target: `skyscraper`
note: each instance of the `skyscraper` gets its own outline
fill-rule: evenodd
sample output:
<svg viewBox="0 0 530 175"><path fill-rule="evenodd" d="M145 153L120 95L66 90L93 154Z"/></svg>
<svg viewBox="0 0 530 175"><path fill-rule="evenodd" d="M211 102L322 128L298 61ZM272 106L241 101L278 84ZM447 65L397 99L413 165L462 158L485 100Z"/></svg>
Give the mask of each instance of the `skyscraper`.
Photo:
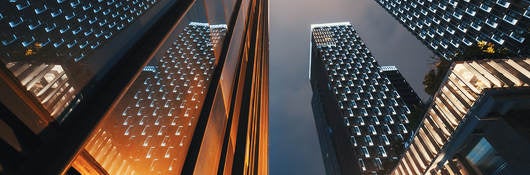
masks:
<svg viewBox="0 0 530 175"><path fill-rule="evenodd" d="M381 68L359 37L350 23L327 23L311 25L311 39L310 78L313 91L312 105L326 171L329 174L359 174L388 173L395 165L405 146L403 142L410 136L406 126L408 122L407 116L411 112L400 95L387 77L383 74Z"/></svg>
<svg viewBox="0 0 530 175"><path fill-rule="evenodd" d="M400 95L402 99L403 99L407 106L411 107L416 106L421 107L423 106L423 102L414 90L399 71L397 67L395 66L381 66L382 72L390 81L392 85L396 88L396 90Z"/></svg>
<svg viewBox="0 0 530 175"><path fill-rule="evenodd" d="M528 148L530 144L530 135L527 128L530 121L527 116L530 109L529 85L530 79L530 59L519 59L487 60L459 62L454 63L449 71L448 75L442 83L440 88L433 98L433 102L428 109L418 131L415 135L409 148L401 159L398 166L393 170L392 174L522 174L529 172L530 154Z"/></svg>
<svg viewBox="0 0 530 175"><path fill-rule="evenodd" d="M470 46L480 41L485 41L493 43L498 46L502 46L519 55L526 55L530 54L529 39L530 11L530 2L526 1L493 0L477 1L458 0L440 1L427 1L423 0L413 1L403 1L375 0L380 5L429 48L438 55L447 58L451 58L456 53L464 51L465 47Z"/></svg>
<svg viewBox="0 0 530 175"><path fill-rule="evenodd" d="M0 144L2 156L0 160L0 172L23 174L266 174L268 170L268 36L267 1L254 0L232 1L168 1L150 0L124 1L106 0L90 2L57 0L40 2L20 1L0 1L0 38L2 42L0 59L5 66L0 66L0 90L5 96L0 97L2 115L6 117L0 120L2 127Z"/></svg>
<svg viewBox="0 0 530 175"><path fill-rule="evenodd" d="M410 109L411 111L411 115L409 115L409 130L415 131L417 127L423 116L424 110L425 110L425 106L423 102L418 95L409 84L400 72L396 66L381 66L382 72L390 81L392 85L396 88L396 91L400 94L401 98Z"/></svg>

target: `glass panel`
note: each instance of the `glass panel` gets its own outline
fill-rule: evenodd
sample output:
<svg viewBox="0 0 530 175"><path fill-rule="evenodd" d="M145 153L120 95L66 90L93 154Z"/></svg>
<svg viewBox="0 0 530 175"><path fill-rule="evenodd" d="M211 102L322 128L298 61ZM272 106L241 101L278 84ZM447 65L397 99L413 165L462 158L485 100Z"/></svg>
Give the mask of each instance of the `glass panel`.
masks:
<svg viewBox="0 0 530 175"><path fill-rule="evenodd" d="M207 7L218 6L217 2L212 4L196 1L185 16L169 35L134 82L127 92L93 136L85 148L102 166L110 174L177 174L181 171L207 92L211 82L214 70L218 64L219 57L218 53L229 27L224 23L223 13L219 16L207 16L207 14L219 15L219 11ZM216 105L224 111L224 105Z"/></svg>
<svg viewBox="0 0 530 175"><path fill-rule="evenodd" d="M496 151L492 146L485 138L481 138L480 140L473 148L465 157L470 164L470 165L479 170L484 174L495 174L499 172L506 171L509 169L508 163L501 157L500 157Z"/></svg>

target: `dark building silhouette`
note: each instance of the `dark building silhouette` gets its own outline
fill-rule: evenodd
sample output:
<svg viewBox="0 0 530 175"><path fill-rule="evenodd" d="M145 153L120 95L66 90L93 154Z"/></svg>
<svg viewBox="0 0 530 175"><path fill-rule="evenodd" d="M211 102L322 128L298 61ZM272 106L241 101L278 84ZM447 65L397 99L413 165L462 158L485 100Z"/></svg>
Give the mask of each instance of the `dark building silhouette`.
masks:
<svg viewBox="0 0 530 175"><path fill-rule="evenodd" d="M350 23L311 24L311 43L310 78L313 91L312 105L323 158L327 174L371 174L375 173L382 174L389 173L395 166L405 146L404 142L409 138L410 132L406 126L409 122L408 117L411 112L390 80L384 75L383 71L357 34L353 27Z"/></svg>
<svg viewBox="0 0 530 175"><path fill-rule="evenodd" d="M381 66L382 72L390 81L393 84L397 91L401 96L402 100L409 106L417 106L421 107L424 106L422 101L410 85L399 71L397 67L395 66Z"/></svg>
<svg viewBox="0 0 530 175"><path fill-rule="evenodd" d="M120 1L116 0L84 1L75 0L71 1L58 0L54 1L0 1L0 83L0 110L2 117L0 121L0 174L226 174L268 174L268 2L259 0L225 1L171 1L149 0Z"/></svg>
<svg viewBox="0 0 530 175"><path fill-rule="evenodd" d="M382 72L390 81L394 86L396 90L401 96L402 99L405 103L411 110L411 115L408 116L410 121L408 127L411 131L415 131L420 122L421 121L425 111L426 106L410 85L399 71L396 66L381 66Z"/></svg>

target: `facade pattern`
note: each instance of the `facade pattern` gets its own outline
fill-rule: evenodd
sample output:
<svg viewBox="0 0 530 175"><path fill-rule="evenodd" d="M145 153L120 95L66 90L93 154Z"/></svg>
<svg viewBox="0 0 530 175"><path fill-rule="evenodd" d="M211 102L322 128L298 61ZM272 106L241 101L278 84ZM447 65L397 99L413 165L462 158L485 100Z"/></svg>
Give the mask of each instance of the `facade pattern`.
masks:
<svg viewBox="0 0 530 175"><path fill-rule="evenodd" d="M383 73L390 81L392 83L407 105L407 106L412 107L416 106L417 107L423 107L423 102L406 80L400 72L396 66L381 66ZM415 109L410 109L413 110Z"/></svg>
<svg viewBox="0 0 530 175"><path fill-rule="evenodd" d="M0 129L0 174L268 174L268 0L220 1L100 0L96 1L64 0L44 1L8 0L0 2L0 65Z"/></svg>
<svg viewBox="0 0 530 175"><path fill-rule="evenodd" d="M480 1L458 0L441 1L435 0L400 0L396 1L386 0L375 0L380 5L436 54L445 58L450 59L456 54L463 51L465 47L470 46L480 41L487 41L506 48L514 53L522 55L529 54L528 35L530 28L530 1L488 0Z"/></svg>
<svg viewBox="0 0 530 175"><path fill-rule="evenodd" d="M124 29L156 4L160 0L135 0L131 1L103 0L91 2L78 0L70 1L63 0L51 1L27 1L2 1L0 5L3 9L0 13L0 31L2 31L0 38L2 45L1 49L2 57L8 57L8 59L16 59L26 54L30 54L34 51L45 52L40 54L72 60L76 62L80 61L92 51L105 44L105 42ZM7 50L17 50L23 52L7 52Z"/></svg>
<svg viewBox="0 0 530 175"><path fill-rule="evenodd" d="M454 146L466 142L468 136L462 137L463 133L467 132L472 135L487 135L486 132L479 133L473 129L478 121L487 119L480 119L484 116L479 113L492 109L503 109L502 105L511 104L527 97L520 95L514 95L519 97L516 101L502 102L496 106L487 101L488 94L494 90L507 91L528 88L530 81L530 59L505 59L503 60L491 60L460 62L455 63L435 96L410 146L400 161L398 166L393 170L392 174L466 174L470 168L463 165L462 161L453 161L452 156L456 156ZM479 154L487 154L489 150L487 148L490 143L486 140L480 139L477 144L477 149L483 149ZM478 131L486 131L489 127L496 132L502 132L502 127L495 127L491 123ZM494 170L500 174L508 173L507 166L502 164ZM512 145L510 149L513 154L516 146ZM528 142L519 140L518 143L523 145ZM527 159L518 159L517 162L523 162ZM522 152L515 152L517 154L526 154ZM502 98L509 98L508 94ZM486 107L488 103L491 107Z"/></svg>
<svg viewBox="0 0 530 175"><path fill-rule="evenodd" d="M311 72L311 79L314 93L313 106L317 123L317 128L322 141L322 134L335 134L342 129L346 132L341 136L330 136L340 141L333 140L335 146L345 140L345 149L337 147L333 149L323 149L324 162L330 156L336 157L334 161L338 160L341 166L355 166L359 167L357 172L347 172L343 170L329 170L333 167L326 167L328 172L357 173L367 174L387 172L393 168L400 154L398 147L402 146L404 140L410 136L406 126L408 122L407 116L411 112L405 104L400 95L395 89L388 78L383 75L381 68L359 37L351 24L347 23L330 23L326 24L315 24L311 26L312 45ZM353 152L353 157L342 158L344 151ZM318 104L323 105L322 109L316 110ZM331 103L327 103L325 99L331 99ZM337 115L327 112L335 111ZM346 165L340 162L347 161ZM318 122L324 120L325 124ZM335 120L342 121L337 124Z"/></svg>
<svg viewBox="0 0 530 175"><path fill-rule="evenodd" d="M168 174L181 171L196 124L215 65L214 44L223 38L226 32L226 25L209 25L205 23L191 22L183 31L166 51L164 56L155 64L147 67L136 81L130 91L111 117L110 121L105 121L105 126L99 129L85 148L110 174Z"/></svg>
<svg viewBox="0 0 530 175"><path fill-rule="evenodd" d="M64 119L83 98L82 91L91 81L94 77L105 72L130 45L117 42L132 42L138 39L153 23L173 2L161 2L157 0L144 0L122 1L113 0L85 1L76 0L72 1L61 0L51 1L0 1L0 60L7 69L9 76L27 91L22 98L29 98L38 102L27 106L36 105L36 114L32 116L27 115L22 119L35 133L39 133L50 123L57 122L61 123ZM36 120L37 125L28 120ZM145 22L148 18L152 21Z"/></svg>

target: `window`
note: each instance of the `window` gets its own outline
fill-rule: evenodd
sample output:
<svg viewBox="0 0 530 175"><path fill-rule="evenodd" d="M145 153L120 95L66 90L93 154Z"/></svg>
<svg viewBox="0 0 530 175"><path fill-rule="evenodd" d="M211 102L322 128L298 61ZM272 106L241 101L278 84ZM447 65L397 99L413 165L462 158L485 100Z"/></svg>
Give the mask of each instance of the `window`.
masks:
<svg viewBox="0 0 530 175"><path fill-rule="evenodd" d="M386 99L387 97L385 93L383 92L379 92L380 96L380 98Z"/></svg>
<svg viewBox="0 0 530 175"><path fill-rule="evenodd" d="M399 124L398 127L400 128L401 132L407 134L405 133L409 133L408 132L406 128L403 124Z"/></svg>
<svg viewBox="0 0 530 175"><path fill-rule="evenodd" d="M351 100L353 101L350 101L350 103L351 107L356 108L357 108L357 103L356 105L355 101Z"/></svg>
<svg viewBox="0 0 530 175"><path fill-rule="evenodd" d="M405 113L410 114L411 113L410 109L406 106L403 106L403 109Z"/></svg>
<svg viewBox="0 0 530 175"><path fill-rule="evenodd" d="M353 133L354 131L355 135L360 136L361 134L360 130L358 126L354 126L353 129Z"/></svg>
<svg viewBox="0 0 530 175"><path fill-rule="evenodd" d="M493 28L496 28L498 26L497 19L496 17L490 17L492 18L488 18L485 22L486 24Z"/></svg>
<svg viewBox="0 0 530 175"><path fill-rule="evenodd" d="M484 3L483 2L480 6L480 10L481 9L487 12L490 12L492 8L490 7Z"/></svg>
<svg viewBox="0 0 530 175"><path fill-rule="evenodd" d="M377 103L380 107L384 107L385 106L382 100L381 99L377 99Z"/></svg>
<svg viewBox="0 0 530 175"><path fill-rule="evenodd" d="M364 162L363 159L358 159L359 165L361 167L362 171L366 171L367 170Z"/></svg>
<svg viewBox="0 0 530 175"><path fill-rule="evenodd" d="M516 25L518 21L518 20L513 17L515 14L512 13L514 12L508 12L508 14L506 14L503 18L503 20L513 25Z"/></svg>
<svg viewBox="0 0 530 175"><path fill-rule="evenodd" d="M405 114L398 115L400 116L400 121L403 123L409 123L409 121Z"/></svg>
<svg viewBox="0 0 530 175"><path fill-rule="evenodd" d="M528 7L527 8L523 15L524 16L528 18L530 18L530 6Z"/></svg>
<svg viewBox="0 0 530 175"><path fill-rule="evenodd" d="M371 134L373 135L377 135L377 132L374 126L373 125L369 125L369 127L368 127Z"/></svg>
<svg viewBox="0 0 530 175"><path fill-rule="evenodd" d="M390 124L394 124L394 121L390 115L386 115L384 119L385 121L386 122Z"/></svg>
<svg viewBox="0 0 530 175"><path fill-rule="evenodd" d="M362 146L361 150L365 157L365 158L369 158L370 156L369 152L366 146Z"/></svg>
<svg viewBox="0 0 530 175"><path fill-rule="evenodd" d="M365 137L365 143L369 145L369 146L373 146L374 144L372 140L371 136L367 135Z"/></svg>
<svg viewBox="0 0 530 175"><path fill-rule="evenodd" d="M526 40L524 39L526 38L522 37L522 33L524 33L524 31L520 30L522 31L517 30L516 31L512 31L509 35L509 37L515 40L520 43L522 43Z"/></svg>
<svg viewBox="0 0 530 175"><path fill-rule="evenodd" d="M502 44L501 45L504 43L504 39L501 38L499 34L495 35L495 34L491 36L491 39L498 43L498 44Z"/></svg>
<svg viewBox="0 0 530 175"><path fill-rule="evenodd" d="M378 146L378 151L381 156L386 157L387 157L387 154L383 146Z"/></svg>
<svg viewBox="0 0 530 175"><path fill-rule="evenodd" d="M362 117L358 116L357 119L357 124L362 126L365 125L364 119Z"/></svg>
<svg viewBox="0 0 530 175"><path fill-rule="evenodd" d="M358 93L354 93L353 96L356 100L360 100L360 97Z"/></svg>
<svg viewBox="0 0 530 175"><path fill-rule="evenodd" d="M387 134L392 134L392 132L390 128L387 124L384 124L383 127L384 132Z"/></svg>
<svg viewBox="0 0 530 175"><path fill-rule="evenodd" d="M510 4L507 0L497 0L496 3L500 6L506 8L507 8L511 5Z"/></svg>
<svg viewBox="0 0 530 175"><path fill-rule="evenodd" d="M372 121L377 125L381 124L380 123L377 117L376 116L372 116Z"/></svg>
<svg viewBox="0 0 530 175"><path fill-rule="evenodd" d="M380 86L382 87L382 90L386 92L389 91L388 87L385 85Z"/></svg>
<svg viewBox="0 0 530 175"><path fill-rule="evenodd" d="M400 96L398 92L394 90L393 93L394 97L396 98L400 98Z"/></svg>
<svg viewBox="0 0 530 175"><path fill-rule="evenodd" d="M465 158L467 159L471 166L479 170L484 174L493 174L506 171L505 169L510 168L506 166L507 162L503 158L499 156L495 149L485 138L481 138L480 140L466 156Z"/></svg>
<svg viewBox="0 0 530 175"><path fill-rule="evenodd" d="M381 137L382 141L385 145L390 145L390 143L387 136L386 135L382 135Z"/></svg>
<svg viewBox="0 0 530 175"><path fill-rule="evenodd" d="M357 146L358 146L357 142L356 141L355 136L350 136L350 142L352 145L356 147Z"/></svg>
<svg viewBox="0 0 530 175"><path fill-rule="evenodd" d="M361 111L360 111L363 116L368 116L368 113L366 109L365 108L361 108Z"/></svg>
<svg viewBox="0 0 530 175"><path fill-rule="evenodd" d="M393 106L398 106L398 102L393 98L391 98L390 101Z"/></svg>
<svg viewBox="0 0 530 175"><path fill-rule="evenodd" d="M380 111L379 107L375 107L374 110L378 116L381 116L382 114L381 109Z"/></svg>
<svg viewBox="0 0 530 175"><path fill-rule="evenodd" d="M348 118L344 118L344 122L346 126L350 126L350 123Z"/></svg>
<svg viewBox="0 0 530 175"><path fill-rule="evenodd" d="M369 101L368 100L364 100L363 103L365 107L371 107L371 105Z"/></svg>
<svg viewBox="0 0 530 175"><path fill-rule="evenodd" d="M348 101L347 96L344 94L341 95L343 101Z"/></svg>

